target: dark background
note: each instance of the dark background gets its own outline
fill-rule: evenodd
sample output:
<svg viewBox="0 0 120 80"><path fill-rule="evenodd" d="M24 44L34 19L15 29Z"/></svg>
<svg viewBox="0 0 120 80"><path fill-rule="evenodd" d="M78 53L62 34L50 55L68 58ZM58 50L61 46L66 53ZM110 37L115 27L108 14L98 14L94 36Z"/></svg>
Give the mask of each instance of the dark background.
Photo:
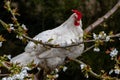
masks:
<svg viewBox="0 0 120 80"><path fill-rule="evenodd" d="M51 29L56 27L63 23L72 13L71 10L73 9L77 9L82 12L83 16L83 20L82 18L83 23L83 27L84 29L89 25L95 21L100 17L102 16L108 11L116 4L118 0L12 0L12 7L17 7L20 14L21 15L17 17L19 22L26 25L28 29L28 33L30 37L33 37L39 33L45 30ZM115 38L116 41L111 43L106 43L105 45L101 46L100 47L101 51L97 53L98 52L93 52L93 50L91 50L88 52L82 55L80 58L82 60L86 63L92 67L93 71L97 72L95 73L100 73L100 71L104 69L107 72L112 68L114 67L114 61L111 60L109 55L105 54L106 49L108 49L112 47L116 47L119 51L120 45L119 46L120 42L118 39L119 38ZM21 41L22 40L16 39L16 35L13 33L8 33L0 24L0 32L7 41L3 43L3 45L0 49L0 55L9 54L10 54L13 56L19 54L24 51L24 48L26 44ZM107 20L98 26L93 32L98 33L101 31L106 31L104 32L109 33L111 31L113 31L115 33L119 33L120 31L120 9L119 9ZM90 76L90 79L86 79L81 71L79 65L73 62L66 64L68 66L68 70L65 72L60 72L60 75L59 80L98 80ZM4 4L3 0L1 0L0 3L0 19L8 23L12 23L11 17L10 13L3 8ZM92 44L93 43L90 44L89 45L88 43L84 45L88 46Z"/></svg>

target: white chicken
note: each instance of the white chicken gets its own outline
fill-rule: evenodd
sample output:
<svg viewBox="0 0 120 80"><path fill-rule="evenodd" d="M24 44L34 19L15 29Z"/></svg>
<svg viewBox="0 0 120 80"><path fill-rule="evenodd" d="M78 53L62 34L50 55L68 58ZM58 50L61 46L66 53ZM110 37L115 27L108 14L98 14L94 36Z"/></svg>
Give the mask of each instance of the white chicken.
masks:
<svg viewBox="0 0 120 80"><path fill-rule="evenodd" d="M42 66L44 68L46 67L50 69L51 70L60 65L63 64L66 57L75 58L79 56L80 56L84 49L84 44L79 44L81 45L69 47L69 50L68 50L65 48L56 48L46 49L43 45L39 44L35 44L35 43L30 41L25 48L25 52L24 52L21 54L17 56L12 58L11 61L11 62L15 63L19 63L24 66L33 61L34 61L35 64L38 65ZM68 20L67 20L62 24L56 28L51 30L43 31L45 32L40 33L33 38L33 39L41 41L44 43L48 43L56 45L63 46L71 45L75 43L82 42L83 40L83 34L82 23L81 21L82 15L79 11L75 10L72 10L74 13L70 16Z"/></svg>

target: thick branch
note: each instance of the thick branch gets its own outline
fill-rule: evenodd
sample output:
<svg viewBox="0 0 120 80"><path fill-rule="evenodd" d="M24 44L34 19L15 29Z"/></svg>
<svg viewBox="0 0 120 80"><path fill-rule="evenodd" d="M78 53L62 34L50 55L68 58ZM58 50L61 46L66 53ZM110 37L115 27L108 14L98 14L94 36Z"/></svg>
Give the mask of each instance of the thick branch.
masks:
<svg viewBox="0 0 120 80"><path fill-rule="evenodd" d="M100 24L107 19L114 13L118 10L116 9L119 9L120 5L120 0L119 0L116 5L103 16L101 18L97 18L99 19L87 27L84 31L85 33L89 33L90 32Z"/></svg>

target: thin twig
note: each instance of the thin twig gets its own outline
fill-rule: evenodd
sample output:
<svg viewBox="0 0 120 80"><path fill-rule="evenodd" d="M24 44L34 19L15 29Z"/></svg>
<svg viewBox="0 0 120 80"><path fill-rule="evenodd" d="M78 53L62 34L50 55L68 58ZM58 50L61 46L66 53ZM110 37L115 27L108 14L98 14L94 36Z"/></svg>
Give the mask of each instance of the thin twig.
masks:
<svg viewBox="0 0 120 80"><path fill-rule="evenodd" d="M9 74L0 74L0 77L9 76Z"/></svg>
<svg viewBox="0 0 120 80"><path fill-rule="evenodd" d="M95 77L99 79L102 78L100 76L102 75L99 75L94 72L90 69L89 72L91 74ZM76 62L80 64L84 64L86 66L88 65L86 64L80 60L76 59L68 58L71 60Z"/></svg>
<svg viewBox="0 0 120 80"><path fill-rule="evenodd" d="M92 49L95 45L93 45L89 47L84 50L81 54L82 54ZM47 59L55 57L55 56L51 57L41 57L43 58L36 57L39 59ZM62 57L60 58L65 58L66 56Z"/></svg>
<svg viewBox="0 0 120 80"><path fill-rule="evenodd" d="M105 80L120 80L120 79L116 77L104 76L104 74L102 75L103 74L98 74L93 71L92 68L91 69L89 65L89 70L87 70L90 74L91 75L98 79ZM86 66L88 65L86 64L80 60L71 58L69 58L69 59L78 63L79 64L84 64Z"/></svg>
<svg viewBox="0 0 120 80"><path fill-rule="evenodd" d="M114 35L109 36L112 38L116 37L120 37L120 33L118 33Z"/></svg>
<svg viewBox="0 0 120 80"><path fill-rule="evenodd" d="M95 45L93 45L87 48L86 47L86 51L85 49L81 54L82 54L92 49L92 47L93 49Z"/></svg>
<svg viewBox="0 0 120 80"><path fill-rule="evenodd" d="M5 68L10 69L10 67L8 65L7 66L5 62L1 62L1 63Z"/></svg>
<svg viewBox="0 0 120 80"><path fill-rule="evenodd" d="M101 18L97 18L99 19L87 27L84 31L85 33L89 33L90 32L100 24L107 19L114 13L119 9L120 5L120 0L119 0L116 5L103 16Z"/></svg>

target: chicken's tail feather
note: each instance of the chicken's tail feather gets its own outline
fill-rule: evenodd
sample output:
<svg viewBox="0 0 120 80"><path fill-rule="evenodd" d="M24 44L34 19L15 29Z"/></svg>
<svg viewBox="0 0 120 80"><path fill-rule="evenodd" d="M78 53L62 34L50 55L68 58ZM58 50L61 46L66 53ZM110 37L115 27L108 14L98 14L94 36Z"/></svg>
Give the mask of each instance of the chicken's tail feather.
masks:
<svg viewBox="0 0 120 80"><path fill-rule="evenodd" d="M11 62L16 63L21 63L19 64L24 66L32 62L33 60L36 65L39 63L39 59L34 55L35 56L30 55L30 53L24 52L16 56L11 59Z"/></svg>

